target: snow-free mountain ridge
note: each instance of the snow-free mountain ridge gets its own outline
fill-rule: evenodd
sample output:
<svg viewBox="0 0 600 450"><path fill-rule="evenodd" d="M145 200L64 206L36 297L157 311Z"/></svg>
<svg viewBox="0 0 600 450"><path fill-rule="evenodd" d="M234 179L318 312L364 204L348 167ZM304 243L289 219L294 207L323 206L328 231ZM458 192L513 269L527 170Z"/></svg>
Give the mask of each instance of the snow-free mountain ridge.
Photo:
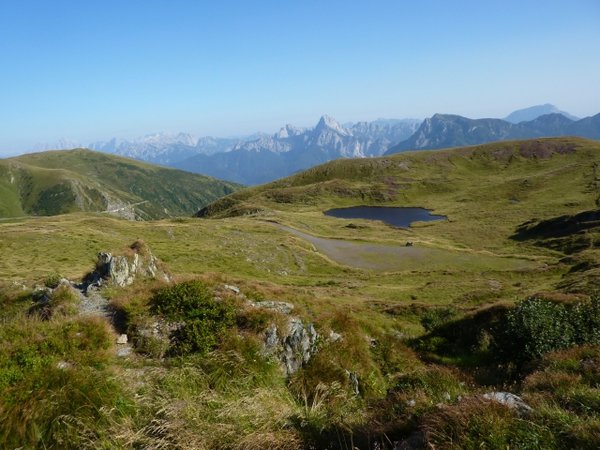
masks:
<svg viewBox="0 0 600 450"><path fill-rule="evenodd" d="M425 119L419 128L411 137L391 148L385 154L390 154L412 150L436 149L463 146L475 145L498 141L546 137L577 136L592 139L600 139L600 114L587 118L574 121L557 112L540 116L530 121L520 122L516 124L499 119L472 119L456 115L444 114L436 114L430 118Z"/></svg>

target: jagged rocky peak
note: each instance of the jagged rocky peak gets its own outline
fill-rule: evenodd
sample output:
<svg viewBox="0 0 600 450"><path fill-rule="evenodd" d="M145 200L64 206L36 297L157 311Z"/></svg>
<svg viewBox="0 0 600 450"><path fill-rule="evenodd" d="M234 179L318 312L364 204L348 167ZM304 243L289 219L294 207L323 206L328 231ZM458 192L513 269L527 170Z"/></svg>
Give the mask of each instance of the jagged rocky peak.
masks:
<svg viewBox="0 0 600 450"><path fill-rule="evenodd" d="M350 136L351 132L345 128L338 122L332 117L327 115L323 115L320 119L317 125L314 130L316 132L321 132L327 130L332 130L341 135Z"/></svg>
<svg viewBox="0 0 600 450"><path fill-rule="evenodd" d="M170 277L163 265L153 254L148 246L141 240L137 240L125 251L123 255L114 255L108 252L99 252L95 270L88 275L84 282L91 285L113 284L122 287L132 284L138 278L142 278L161 279L168 282L170 281Z"/></svg>
<svg viewBox="0 0 600 450"><path fill-rule="evenodd" d="M290 124L287 124L279 130L275 135L275 138L282 139L283 139L291 137L296 136L303 133L305 131L301 128L299 128L294 126Z"/></svg>

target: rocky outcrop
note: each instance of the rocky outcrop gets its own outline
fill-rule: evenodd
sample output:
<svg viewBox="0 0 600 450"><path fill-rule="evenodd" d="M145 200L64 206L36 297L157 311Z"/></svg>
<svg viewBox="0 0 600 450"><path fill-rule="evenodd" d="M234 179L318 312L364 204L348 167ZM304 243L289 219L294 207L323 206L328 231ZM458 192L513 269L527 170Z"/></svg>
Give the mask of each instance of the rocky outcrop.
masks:
<svg viewBox="0 0 600 450"><path fill-rule="evenodd" d="M246 297L237 286L225 284L220 287L221 292L233 293L251 307L269 310L283 316L287 316L287 323L282 327L278 327L275 323L271 323L264 332L264 353L278 360L284 373L288 376L298 371L302 366L308 362L317 349L317 343L319 336L312 323L305 323L299 318L290 315L294 309L294 305L290 303L276 300L253 301ZM335 333L339 340L342 336Z"/></svg>
<svg viewBox="0 0 600 450"><path fill-rule="evenodd" d="M514 394L507 392L490 392L483 395L484 399L496 402L516 411L520 415L525 415L530 414L533 410L530 406L525 403L520 397Z"/></svg>
<svg viewBox="0 0 600 450"><path fill-rule="evenodd" d="M293 317L288 320L287 328L283 330L278 329L276 325L272 324L265 332L265 352L270 355L274 356L279 360L286 375L290 375L296 372L301 368L303 364L307 363L316 350L316 346L318 335L313 325L310 323L306 325L298 318Z"/></svg>
<svg viewBox="0 0 600 450"><path fill-rule="evenodd" d="M145 278L162 279L167 282L171 281L169 275L161 268L158 260L152 253L148 247L141 241L137 241L131 245L126 255L113 255L107 252L99 252L95 270L87 276L85 281L89 285L99 285L107 283L122 287L132 284L137 277Z"/></svg>

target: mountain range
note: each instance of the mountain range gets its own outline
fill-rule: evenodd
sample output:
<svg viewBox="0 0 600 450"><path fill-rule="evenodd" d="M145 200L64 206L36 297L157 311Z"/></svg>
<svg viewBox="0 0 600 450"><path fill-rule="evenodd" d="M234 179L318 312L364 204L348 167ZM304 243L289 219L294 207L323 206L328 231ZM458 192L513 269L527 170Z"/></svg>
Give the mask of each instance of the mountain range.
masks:
<svg viewBox="0 0 600 450"><path fill-rule="evenodd" d="M514 123L499 119L471 119L457 115L443 114L436 114L430 118L425 119L416 132L409 138L390 148L385 154L391 154L404 151L446 148L481 144L498 141L546 137L577 136L592 139L600 139L600 114L575 121L561 114L553 113L540 116L529 121Z"/></svg>
<svg viewBox="0 0 600 450"><path fill-rule="evenodd" d="M288 124L272 135L260 133L251 136L236 138L195 137L186 133L173 134L159 133L132 140L114 138L89 144L89 148L104 152L177 168L249 185L264 183L334 159L374 157L396 152L473 145L496 141L572 135L600 140L600 116L578 119L548 103L515 111L503 119L472 119L452 114L437 114L423 121L415 119L379 119L374 121L341 124L329 116L324 115L314 127L302 128ZM53 148L71 148L82 145L64 139ZM43 145L37 149L47 149L53 146Z"/></svg>
<svg viewBox="0 0 600 450"><path fill-rule="evenodd" d="M213 154L230 150L241 139L206 137L196 138L190 134L186 133L171 134L163 133L158 133L134 140L123 140L114 138L107 141L100 141L90 144L89 148L96 150L120 155L157 164L169 165L197 154Z"/></svg>
<svg viewBox="0 0 600 450"><path fill-rule="evenodd" d="M172 165L175 167L224 179L251 185L264 183L331 160L341 158L358 158L382 155L393 143L406 138L414 133L420 121L411 119L391 121L358 122L347 128L328 116L323 116L314 128L303 129L287 125L271 136L265 136L237 144L231 151L209 155L197 155Z"/></svg>

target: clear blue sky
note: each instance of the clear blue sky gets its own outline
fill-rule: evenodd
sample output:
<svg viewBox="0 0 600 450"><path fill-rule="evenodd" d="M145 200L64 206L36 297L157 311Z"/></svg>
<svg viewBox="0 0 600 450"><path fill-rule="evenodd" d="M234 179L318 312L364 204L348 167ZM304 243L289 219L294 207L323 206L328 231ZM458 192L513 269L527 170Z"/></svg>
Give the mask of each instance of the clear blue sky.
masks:
<svg viewBox="0 0 600 450"><path fill-rule="evenodd" d="M472 117L503 117L514 109L549 102L580 117L600 112L600 0L480 1L322 0L282 1L84 0L1 0L0 9L0 154L23 150L39 142L52 142L62 137L88 142L109 137L132 137L160 131L222 136L273 130L286 123L309 127L325 112L343 122L388 117L426 117L438 112L455 113Z"/></svg>

